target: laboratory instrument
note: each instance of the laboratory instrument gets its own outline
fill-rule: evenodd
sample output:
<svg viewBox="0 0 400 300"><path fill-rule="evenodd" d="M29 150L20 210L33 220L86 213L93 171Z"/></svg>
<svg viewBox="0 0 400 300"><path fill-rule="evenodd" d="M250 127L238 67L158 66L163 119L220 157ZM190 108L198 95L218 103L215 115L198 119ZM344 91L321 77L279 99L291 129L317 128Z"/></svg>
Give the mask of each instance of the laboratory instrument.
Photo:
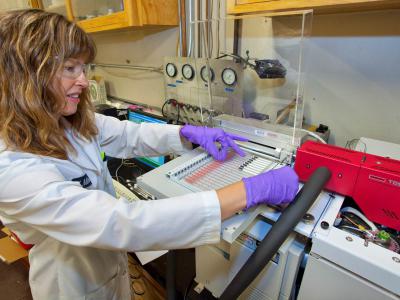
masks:
<svg viewBox="0 0 400 300"><path fill-rule="evenodd" d="M368 162L391 169L376 171L372 175L382 178L397 169L395 162L356 152L352 153L319 144L310 144L302 128L304 103L303 98L305 51L310 32L312 11L301 11L293 14L290 27L281 22L279 14L200 21L196 23L200 41L205 42L206 55L201 57L165 58L165 65L172 63L183 73L183 65L190 64L195 71L195 79L189 80L179 73L175 79L165 75L166 95L180 103L199 107L199 113L207 125L218 127L230 133L246 137L249 141L238 143L247 154L244 158L231 153L225 162L217 162L199 147L138 178L137 184L158 199L182 195L193 192L219 188L246 177L286 165L295 166L304 181L319 166L326 166L332 174L326 189L318 194L317 198L301 219L285 237L269 261L265 262L259 274L240 293L239 299L299 299L304 300L323 299L398 299L400 294L400 256L398 252L398 210L394 204L399 195L396 185L397 177L391 177L394 185L376 188L381 182L367 183L368 175L357 189L357 180L361 180L365 169L373 168ZM242 212L223 222L220 244L196 247L196 292L208 291L217 298L225 294L232 281L254 253L282 215L282 207L260 206ZM238 56L247 51L259 59L259 68L269 68L270 75L275 65L275 79L260 75L250 68L243 68L242 61L228 55L220 59L222 53L232 53ZM373 211L363 211L364 188L379 201L368 198L368 205ZM222 28L222 34L204 35L211 30ZM214 37L212 48L209 41L210 35ZM385 210L394 217L384 216ZM205 108L210 114L200 114ZM363 157L368 157L368 161L362 162ZM223 43L216 42L222 36ZM390 196L382 201L382 195ZM215 79L210 76L212 69Z"/></svg>

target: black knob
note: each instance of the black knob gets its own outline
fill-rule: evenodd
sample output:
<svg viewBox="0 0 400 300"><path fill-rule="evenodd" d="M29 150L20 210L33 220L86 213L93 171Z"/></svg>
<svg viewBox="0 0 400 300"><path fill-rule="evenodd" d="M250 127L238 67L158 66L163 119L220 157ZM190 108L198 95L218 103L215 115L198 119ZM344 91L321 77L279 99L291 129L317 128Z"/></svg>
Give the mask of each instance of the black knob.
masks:
<svg viewBox="0 0 400 300"><path fill-rule="evenodd" d="M329 228L329 223L325 221L322 221L320 225L321 225L321 228L326 230L327 229Z"/></svg>

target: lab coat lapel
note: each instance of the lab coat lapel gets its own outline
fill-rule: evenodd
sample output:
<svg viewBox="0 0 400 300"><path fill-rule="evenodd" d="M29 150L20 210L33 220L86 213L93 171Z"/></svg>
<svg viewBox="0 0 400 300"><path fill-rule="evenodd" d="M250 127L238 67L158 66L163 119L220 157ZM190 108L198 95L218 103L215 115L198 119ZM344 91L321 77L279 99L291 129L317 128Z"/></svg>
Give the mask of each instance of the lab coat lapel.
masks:
<svg viewBox="0 0 400 300"><path fill-rule="evenodd" d="M97 173L101 172L100 151L96 141L86 141L79 137L74 135L69 129L67 135L69 140L76 151L75 153L69 153L69 160L83 168L95 171Z"/></svg>

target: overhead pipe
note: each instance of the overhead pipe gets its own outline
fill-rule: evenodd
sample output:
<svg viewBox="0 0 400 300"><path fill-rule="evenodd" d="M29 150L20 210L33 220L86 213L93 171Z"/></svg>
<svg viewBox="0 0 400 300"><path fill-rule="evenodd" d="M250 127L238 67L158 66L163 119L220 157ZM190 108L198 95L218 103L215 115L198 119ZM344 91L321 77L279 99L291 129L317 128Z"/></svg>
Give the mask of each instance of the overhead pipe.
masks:
<svg viewBox="0 0 400 300"><path fill-rule="evenodd" d="M163 67L153 67L147 66L131 65L117 64L97 63L92 63L91 62L90 67L103 67L110 68L127 69L140 70L156 72L163 73Z"/></svg>
<svg viewBox="0 0 400 300"><path fill-rule="evenodd" d="M178 0L179 12L180 33L180 45L181 49L180 52L180 56L186 57L187 55L187 41L186 28L187 24L186 19L186 3L185 5L186 0Z"/></svg>
<svg viewBox="0 0 400 300"><path fill-rule="evenodd" d="M193 19L193 1L195 0L188 0L188 5L189 21L188 25L189 24L188 32L189 38L188 51L187 56L190 57L192 56L193 46L193 23L191 22L195 21Z"/></svg>

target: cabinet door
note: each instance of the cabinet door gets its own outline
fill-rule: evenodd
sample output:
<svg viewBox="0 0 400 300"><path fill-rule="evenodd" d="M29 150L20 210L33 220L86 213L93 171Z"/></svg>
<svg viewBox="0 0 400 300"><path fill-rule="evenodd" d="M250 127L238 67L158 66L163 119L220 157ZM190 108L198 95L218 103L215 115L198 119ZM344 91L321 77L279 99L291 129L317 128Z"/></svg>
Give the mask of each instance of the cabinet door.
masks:
<svg viewBox="0 0 400 300"><path fill-rule="evenodd" d="M228 14L239 14L270 11L284 11L308 9L313 9L317 13L344 12L352 11L371 10L396 8L400 7L400 0L269 0L227 0L227 10Z"/></svg>
<svg viewBox="0 0 400 300"><path fill-rule="evenodd" d="M68 16L67 12L67 8L65 0L41 0L41 8L47 11L53 12L61 14L65 16Z"/></svg>
<svg viewBox="0 0 400 300"><path fill-rule="evenodd" d="M124 1L122 0L87 0L83 1L79 0L70 0L71 5L74 19L76 21L88 20L103 16L109 16L115 13L119 13L124 12L125 8Z"/></svg>
<svg viewBox="0 0 400 300"><path fill-rule="evenodd" d="M67 3L71 11L71 18L75 21L87 32L93 32L118 29L134 26L141 26L140 19L138 18L136 0L88 0L84 1L78 0L66 0Z"/></svg>
<svg viewBox="0 0 400 300"><path fill-rule="evenodd" d="M35 1L40 3L40 7L48 11L56 12L65 15L69 20L74 21L87 32L94 32L119 29L123 29L128 27L157 26L178 26L178 4L177 0L84 0L29 0Z"/></svg>

